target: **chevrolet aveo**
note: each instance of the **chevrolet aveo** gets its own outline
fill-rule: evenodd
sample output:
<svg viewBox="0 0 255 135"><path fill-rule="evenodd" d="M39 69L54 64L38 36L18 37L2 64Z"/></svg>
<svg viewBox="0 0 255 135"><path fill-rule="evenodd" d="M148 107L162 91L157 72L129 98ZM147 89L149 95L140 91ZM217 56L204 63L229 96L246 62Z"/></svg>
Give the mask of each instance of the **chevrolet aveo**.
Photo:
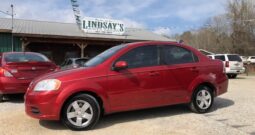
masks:
<svg viewBox="0 0 255 135"><path fill-rule="evenodd" d="M101 115L117 112L178 104L187 104L193 112L204 113L210 109L214 101L214 97L221 95L227 91L228 84L228 80L224 72L224 67L222 62L218 60L213 60L202 54L197 50L187 46L172 42L140 42L120 45L111 48L86 62L85 67L61 71L45 75L34 80L31 83L25 96L25 101L26 113L30 116L38 119L49 120L60 120L68 127L74 130L86 130L92 128L98 121Z"/></svg>

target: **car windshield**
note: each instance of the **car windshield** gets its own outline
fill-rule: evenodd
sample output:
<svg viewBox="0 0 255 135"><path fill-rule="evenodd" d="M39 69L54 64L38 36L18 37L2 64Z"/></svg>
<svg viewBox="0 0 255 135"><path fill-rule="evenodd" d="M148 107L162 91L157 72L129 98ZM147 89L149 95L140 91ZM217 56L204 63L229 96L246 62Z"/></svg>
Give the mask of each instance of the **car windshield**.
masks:
<svg viewBox="0 0 255 135"><path fill-rule="evenodd" d="M4 57L5 61L8 62L48 62L49 60L48 58L40 54L24 53L12 53L8 54L5 54Z"/></svg>
<svg viewBox="0 0 255 135"><path fill-rule="evenodd" d="M241 62L242 61L240 57L237 55L228 55L229 62L230 61L237 61Z"/></svg>
<svg viewBox="0 0 255 135"><path fill-rule="evenodd" d="M88 59L76 59L75 61L75 65L76 64L79 66L83 66L86 62Z"/></svg>
<svg viewBox="0 0 255 135"><path fill-rule="evenodd" d="M98 55L86 62L84 66L87 67L91 67L96 66L102 63L106 60L112 56L120 50L125 47L127 46L124 44L122 45L115 46L105 51Z"/></svg>

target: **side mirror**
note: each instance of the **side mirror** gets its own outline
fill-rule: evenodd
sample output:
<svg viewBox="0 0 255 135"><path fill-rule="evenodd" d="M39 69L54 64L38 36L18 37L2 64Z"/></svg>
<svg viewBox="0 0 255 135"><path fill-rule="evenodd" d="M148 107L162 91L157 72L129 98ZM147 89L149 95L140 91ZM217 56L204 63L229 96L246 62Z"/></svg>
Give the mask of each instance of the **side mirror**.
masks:
<svg viewBox="0 0 255 135"><path fill-rule="evenodd" d="M119 61L115 63L113 67L114 70L118 71L124 69L125 69L129 66L128 65L126 61Z"/></svg>

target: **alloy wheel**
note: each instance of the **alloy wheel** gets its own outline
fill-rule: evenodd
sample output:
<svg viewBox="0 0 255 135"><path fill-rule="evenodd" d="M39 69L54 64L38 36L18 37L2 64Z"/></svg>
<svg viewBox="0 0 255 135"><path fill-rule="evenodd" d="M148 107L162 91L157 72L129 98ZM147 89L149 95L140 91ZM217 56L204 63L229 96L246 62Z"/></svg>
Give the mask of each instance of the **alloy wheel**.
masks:
<svg viewBox="0 0 255 135"><path fill-rule="evenodd" d="M75 100L68 106L67 111L67 118L70 123L78 127L85 127L89 125L90 124L93 117L93 110L91 105L87 102L83 100Z"/></svg>
<svg viewBox="0 0 255 135"><path fill-rule="evenodd" d="M207 109L211 106L212 100L212 98L210 92L207 90L202 90L198 92L196 97L196 101L197 105L200 109Z"/></svg>

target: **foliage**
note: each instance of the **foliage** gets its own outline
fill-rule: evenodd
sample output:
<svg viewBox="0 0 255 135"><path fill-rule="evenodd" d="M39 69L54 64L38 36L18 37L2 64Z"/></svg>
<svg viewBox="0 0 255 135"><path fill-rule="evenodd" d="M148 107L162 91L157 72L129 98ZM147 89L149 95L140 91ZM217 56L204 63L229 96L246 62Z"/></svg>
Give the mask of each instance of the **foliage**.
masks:
<svg viewBox="0 0 255 135"><path fill-rule="evenodd" d="M229 0L226 7L226 13L222 15L216 16L207 21L204 27L197 29L198 30L187 31L180 35L176 35L175 39L184 39L185 43L200 49L205 49L217 53L235 53L247 56L250 55L255 55L255 4L254 0Z"/></svg>

